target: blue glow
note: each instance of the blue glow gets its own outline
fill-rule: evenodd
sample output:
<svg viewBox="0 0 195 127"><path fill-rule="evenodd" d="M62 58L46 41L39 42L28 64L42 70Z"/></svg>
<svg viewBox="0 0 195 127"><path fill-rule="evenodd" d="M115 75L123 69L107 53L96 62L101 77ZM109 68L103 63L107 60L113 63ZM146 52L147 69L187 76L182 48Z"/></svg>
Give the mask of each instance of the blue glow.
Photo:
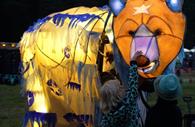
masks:
<svg viewBox="0 0 195 127"><path fill-rule="evenodd" d="M183 0L166 0L167 5L172 11L177 12L181 12L182 10Z"/></svg>
<svg viewBox="0 0 195 127"><path fill-rule="evenodd" d="M125 2L122 0L110 0L109 2L109 6L110 6L113 13L117 16L122 10L125 6Z"/></svg>

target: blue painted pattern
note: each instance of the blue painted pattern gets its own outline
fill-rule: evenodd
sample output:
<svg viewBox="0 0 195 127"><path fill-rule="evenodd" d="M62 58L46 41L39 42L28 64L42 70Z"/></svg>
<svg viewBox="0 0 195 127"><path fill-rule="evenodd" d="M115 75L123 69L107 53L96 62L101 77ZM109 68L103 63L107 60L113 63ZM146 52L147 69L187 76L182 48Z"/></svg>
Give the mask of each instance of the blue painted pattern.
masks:
<svg viewBox="0 0 195 127"><path fill-rule="evenodd" d="M56 121L57 123L57 118L55 113L44 113L36 112L32 111L34 112L27 112L25 115L25 116L24 120L23 125L22 127L26 127L29 121L30 121L31 125L33 125L35 121L37 122L39 126L42 125L44 127L55 127Z"/></svg>
<svg viewBox="0 0 195 127"><path fill-rule="evenodd" d="M52 86L57 87L57 83L51 79L50 78L47 82L48 87L49 86Z"/></svg>
<svg viewBox="0 0 195 127"><path fill-rule="evenodd" d="M57 83L51 79L50 78L47 82L47 84L50 89L54 94L58 96L62 96L63 94L62 90L59 88L58 87Z"/></svg>
<svg viewBox="0 0 195 127"><path fill-rule="evenodd" d="M66 19L70 19L71 20L69 24L69 27L74 27L74 26L76 27L79 22L84 22L88 20L89 20L88 24L92 22L92 21L96 19L100 19L101 17L97 15L93 14L79 14L75 15L67 14L61 14L59 13L57 14L52 17L48 16L42 19L38 19L36 23L35 23L31 26L30 26L26 32L33 32L39 29L43 24L51 19L53 19L53 23L57 26L61 26L59 27L63 26L64 22Z"/></svg>
<svg viewBox="0 0 195 127"><path fill-rule="evenodd" d="M41 26L42 25L46 22L52 18L48 16L49 17L46 17L42 19L38 19L36 23L35 23L31 26L30 26L26 32L33 32L40 28Z"/></svg>
<svg viewBox="0 0 195 127"><path fill-rule="evenodd" d="M74 26L76 27L79 22L84 22L88 20L89 20L89 23L96 19L100 19L100 16L93 14L79 14L75 15L67 14L57 14L53 16L53 23L57 25L58 26L63 26L64 22L66 19L70 19L71 20L69 24L69 27L74 27Z"/></svg>
<svg viewBox="0 0 195 127"><path fill-rule="evenodd" d="M81 85L77 83L73 82L69 82L66 86L68 88L73 90L77 90L80 91L81 89Z"/></svg>
<svg viewBox="0 0 195 127"><path fill-rule="evenodd" d="M34 103L34 95L31 91L27 91L27 104L29 107L33 105L32 104Z"/></svg>
<svg viewBox="0 0 195 127"><path fill-rule="evenodd" d="M64 52L64 54L66 58L70 58L70 53L71 49L67 47L65 47Z"/></svg>
<svg viewBox="0 0 195 127"><path fill-rule="evenodd" d="M89 125L87 124L92 123L92 115L87 114L83 114L77 115L74 113L67 113L62 117L65 117L63 118L69 122L77 121L78 122L82 124L79 126L86 124L84 125Z"/></svg>

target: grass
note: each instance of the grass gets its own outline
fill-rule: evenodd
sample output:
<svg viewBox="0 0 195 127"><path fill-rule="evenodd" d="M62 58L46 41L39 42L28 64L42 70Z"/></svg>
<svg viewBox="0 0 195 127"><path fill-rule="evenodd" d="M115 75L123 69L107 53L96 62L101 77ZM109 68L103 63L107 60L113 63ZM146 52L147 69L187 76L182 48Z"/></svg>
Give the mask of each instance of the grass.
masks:
<svg viewBox="0 0 195 127"><path fill-rule="evenodd" d="M26 103L25 101L26 99L20 95L20 86L18 85L13 86L5 85L0 84L0 127L20 127L22 124L23 119L26 109L25 107ZM194 73L188 75L183 73L181 76L182 78L183 84L182 82L184 96L192 96L193 100L192 101L192 113L194 113L195 115L195 81L193 77L195 77L195 72L192 72ZM181 99L179 99L179 103L178 104L181 109L183 114L189 113L188 112L187 107L185 102ZM156 96L154 92L150 97L149 100L150 105L154 105L156 101ZM190 84L188 78L192 78L193 80Z"/></svg>
<svg viewBox="0 0 195 127"><path fill-rule="evenodd" d="M21 127L25 111L25 98L21 97L20 92L20 86L18 85L12 86L4 85L0 85L0 127Z"/></svg>
<svg viewBox="0 0 195 127"><path fill-rule="evenodd" d="M192 85L192 83L189 83L183 84L183 96L191 96L192 98L192 102L191 104L192 108L191 106L192 110L192 113L195 114L195 83L194 85L195 81ZM183 114L187 114L188 112L186 103L181 99L179 101L179 105L183 113Z"/></svg>

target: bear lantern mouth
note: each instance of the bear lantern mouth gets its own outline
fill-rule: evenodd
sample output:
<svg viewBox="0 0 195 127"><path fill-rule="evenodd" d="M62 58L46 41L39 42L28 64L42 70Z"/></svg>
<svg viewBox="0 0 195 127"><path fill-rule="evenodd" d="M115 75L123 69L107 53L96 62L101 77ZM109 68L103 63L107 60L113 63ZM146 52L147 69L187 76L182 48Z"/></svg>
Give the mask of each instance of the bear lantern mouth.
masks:
<svg viewBox="0 0 195 127"><path fill-rule="evenodd" d="M150 64L144 67L138 67L138 71L142 73L151 73L155 71L159 64L159 61L155 60L157 61L150 62Z"/></svg>
<svg viewBox="0 0 195 127"><path fill-rule="evenodd" d="M131 48L130 57L132 58L134 54L138 51L142 51L143 54L139 56L138 57L136 60L138 64L138 71L142 73L150 73L154 72L159 65L159 50L156 35L151 32L145 25L141 25L137 30L134 36L131 44Z"/></svg>

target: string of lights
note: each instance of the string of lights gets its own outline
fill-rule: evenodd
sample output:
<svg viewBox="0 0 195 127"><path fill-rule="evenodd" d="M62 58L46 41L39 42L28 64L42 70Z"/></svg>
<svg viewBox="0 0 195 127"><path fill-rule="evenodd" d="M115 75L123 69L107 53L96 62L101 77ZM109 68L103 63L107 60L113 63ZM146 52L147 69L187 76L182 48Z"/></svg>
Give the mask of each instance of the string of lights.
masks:
<svg viewBox="0 0 195 127"><path fill-rule="evenodd" d="M0 42L0 49L19 49L19 47L18 43L14 42Z"/></svg>

